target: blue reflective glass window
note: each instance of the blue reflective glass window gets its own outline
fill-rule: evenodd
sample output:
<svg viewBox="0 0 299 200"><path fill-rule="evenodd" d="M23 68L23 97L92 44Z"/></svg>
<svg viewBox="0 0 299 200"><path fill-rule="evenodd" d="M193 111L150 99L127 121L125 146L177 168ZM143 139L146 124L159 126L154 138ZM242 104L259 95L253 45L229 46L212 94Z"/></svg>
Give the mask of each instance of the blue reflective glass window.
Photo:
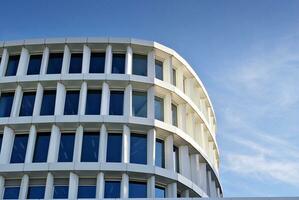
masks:
<svg viewBox="0 0 299 200"><path fill-rule="evenodd" d="M164 168L165 164L164 165L165 161L164 163L165 160L164 155L165 157L164 152L164 141L159 139L156 139L156 143L155 145L156 149L155 154L155 165L160 167Z"/></svg>
<svg viewBox="0 0 299 200"><path fill-rule="evenodd" d="M75 139L75 134L67 133L63 133L61 134L60 143L58 159L58 162L72 162L73 160L74 143Z"/></svg>
<svg viewBox="0 0 299 200"><path fill-rule="evenodd" d="M0 154L1 152L2 142L3 138L3 134L0 134Z"/></svg>
<svg viewBox="0 0 299 200"><path fill-rule="evenodd" d="M24 163L26 151L27 148L28 136L27 134L16 134L14 140L13 149L12 151L10 163Z"/></svg>
<svg viewBox="0 0 299 200"><path fill-rule="evenodd" d="M109 111L109 115L123 115L123 106L124 96L124 92L122 91L111 91L110 94L110 102Z"/></svg>
<svg viewBox="0 0 299 200"><path fill-rule="evenodd" d="M0 117L9 117L11 112L12 105L14 97L14 93L4 93L0 94Z"/></svg>
<svg viewBox="0 0 299 200"><path fill-rule="evenodd" d="M155 198L165 198L165 188L157 186L155 188Z"/></svg>
<svg viewBox="0 0 299 200"><path fill-rule="evenodd" d="M129 198L147 198L147 184L142 182L136 182L130 181L129 184Z"/></svg>
<svg viewBox="0 0 299 200"><path fill-rule="evenodd" d="M9 56L9 58L6 71L5 76L14 76L16 75L19 62L20 56L18 55L12 55L14 56Z"/></svg>
<svg viewBox="0 0 299 200"><path fill-rule="evenodd" d="M97 132L84 132L83 136L82 149L81 158L81 162L96 162L98 161L99 143L99 133Z"/></svg>
<svg viewBox="0 0 299 200"><path fill-rule="evenodd" d="M113 54L112 65L112 73L120 74L124 74L125 72L125 54Z"/></svg>
<svg viewBox="0 0 299 200"><path fill-rule="evenodd" d="M147 137L146 135L136 134L131 134L130 143L130 163L145 164L147 164Z"/></svg>
<svg viewBox="0 0 299 200"><path fill-rule="evenodd" d="M24 92L23 94L21 106L19 116L32 116L34 106L35 98L35 92Z"/></svg>
<svg viewBox="0 0 299 200"><path fill-rule="evenodd" d="M18 199L19 197L19 195L20 187L5 187L3 198L4 199Z"/></svg>
<svg viewBox="0 0 299 200"><path fill-rule="evenodd" d="M67 199L68 197L68 188L69 190L68 186L56 185L54 187L54 191L53 198L56 199Z"/></svg>
<svg viewBox="0 0 299 200"><path fill-rule="evenodd" d="M42 199L44 198L45 190L45 186L30 186L28 189L27 195L27 199Z"/></svg>
<svg viewBox="0 0 299 200"><path fill-rule="evenodd" d="M175 170L178 174L179 172L179 155L178 148L175 146L173 146L173 160L175 168Z"/></svg>
<svg viewBox="0 0 299 200"><path fill-rule="evenodd" d="M69 73L81 73L82 69L82 55L83 57L82 53L72 53L71 56L70 64L69 69Z"/></svg>
<svg viewBox="0 0 299 200"><path fill-rule="evenodd" d="M101 103L101 90L88 90L87 95L86 103L86 107L85 114L88 115L100 115Z"/></svg>
<svg viewBox="0 0 299 200"><path fill-rule="evenodd" d="M43 92L42 104L41 106L40 115L54 115L55 108L56 92L55 90L48 90Z"/></svg>
<svg viewBox="0 0 299 200"><path fill-rule="evenodd" d="M162 121L164 121L164 100L162 98L156 97L155 98L155 119Z"/></svg>
<svg viewBox="0 0 299 200"><path fill-rule="evenodd" d="M78 113L79 97L80 92L78 91L67 91L66 95L64 111L64 115L77 115Z"/></svg>
<svg viewBox="0 0 299 200"><path fill-rule="evenodd" d="M38 163L43 162L47 162L48 151L49 147L50 135L52 133L38 133L36 137L34 153L33 160L33 162Z"/></svg>
<svg viewBox="0 0 299 200"><path fill-rule="evenodd" d="M133 63L132 70L132 74L144 76L147 76L147 56L145 55L134 54L133 57Z"/></svg>
<svg viewBox="0 0 299 200"><path fill-rule="evenodd" d="M123 135L119 134L110 133L109 135L108 133L107 148L107 157L106 155L107 162L121 162L122 152L122 136Z"/></svg>
<svg viewBox="0 0 299 200"><path fill-rule="evenodd" d="M104 73L105 65L105 53L91 53L90 62L89 74L90 73Z"/></svg>
<svg viewBox="0 0 299 200"><path fill-rule="evenodd" d="M172 125L177 126L177 106L173 104L171 105L172 113Z"/></svg>
<svg viewBox="0 0 299 200"><path fill-rule="evenodd" d="M171 82L175 87L176 85L176 71L173 67L172 70Z"/></svg>
<svg viewBox="0 0 299 200"><path fill-rule="evenodd" d="M147 93L145 92L138 92L134 91L133 93L132 102L132 106L133 116L142 117L147 117Z"/></svg>
<svg viewBox="0 0 299 200"><path fill-rule="evenodd" d="M47 74L59 74L61 73L63 57L63 53L50 53L49 58L47 72Z"/></svg>
<svg viewBox="0 0 299 200"><path fill-rule="evenodd" d="M158 79L163 80L163 63L160 61L156 60L155 63L155 77Z"/></svg>
<svg viewBox="0 0 299 200"><path fill-rule="evenodd" d="M95 198L96 196L96 186L87 186L83 185L85 186L78 186L78 191L77 198Z"/></svg>
<svg viewBox="0 0 299 200"><path fill-rule="evenodd" d="M30 58L27 71L27 75L31 75L38 74L40 73L40 69L42 60L42 55L31 55Z"/></svg>
<svg viewBox="0 0 299 200"><path fill-rule="evenodd" d="M120 185L121 185L120 181L105 181L105 187L104 198L120 198Z"/></svg>

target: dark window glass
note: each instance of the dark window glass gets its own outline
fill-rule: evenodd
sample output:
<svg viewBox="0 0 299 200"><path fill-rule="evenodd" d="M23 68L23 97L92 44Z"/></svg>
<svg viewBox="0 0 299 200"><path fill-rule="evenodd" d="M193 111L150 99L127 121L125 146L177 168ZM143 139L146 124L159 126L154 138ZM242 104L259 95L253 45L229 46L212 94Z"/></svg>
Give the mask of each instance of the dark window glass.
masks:
<svg viewBox="0 0 299 200"><path fill-rule="evenodd" d="M165 188L157 186L155 188L155 198L165 198Z"/></svg>
<svg viewBox="0 0 299 200"><path fill-rule="evenodd" d="M0 117L9 117L11 112L12 105L14 97L14 93L2 93L0 96Z"/></svg>
<svg viewBox="0 0 299 200"><path fill-rule="evenodd" d="M132 108L133 116L142 117L147 117L147 93L145 92L133 92L132 104Z"/></svg>
<svg viewBox="0 0 299 200"><path fill-rule="evenodd" d="M27 199L42 199L44 198L45 190L45 186L31 186L28 188Z"/></svg>
<svg viewBox="0 0 299 200"><path fill-rule="evenodd" d="M81 162L96 162L98 161L99 143L99 133L95 132L85 132L83 135L82 151L81 156Z"/></svg>
<svg viewBox="0 0 299 200"><path fill-rule="evenodd" d="M109 115L123 115L123 106L124 96L124 92L122 91L111 91L110 94L110 102L109 111Z"/></svg>
<svg viewBox="0 0 299 200"><path fill-rule="evenodd" d="M147 198L147 184L142 182L136 182L130 181L129 184L129 198Z"/></svg>
<svg viewBox="0 0 299 200"><path fill-rule="evenodd" d="M85 114L88 115L100 115L101 101L101 90L88 90L87 94L86 107Z"/></svg>
<svg viewBox="0 0 299 200"><path fill-rule="evenodd" d="M175 146L173 146L173 158L175 169L176 172L179 173L179 155L178 148Z"/></svg>
<svg viewBox="0 0 299 200"><path fill-rule="evenodd" d="M66 95L64 111L64 115L77 115L78 113L79 97L80 92L78 91L67 91Z"/></svg>
<svg viewBox="0 0 299 200"><path fill-rule="evenodd" d="M5 187L3 198L4 199L18 199L19 197L19 195L20 187Z"/></svg>
<svg viewBox="0 0 299 200"><path fill-rule="evenodd" d="M35 147L34 151L33 162L39 163L40 162L47 162L48 151L50 138L50 133L38 133L36 138Z"/></svg>
<svg viewBox="0 0 299 200"><path fill-rule="evenodd" d="M54 191L53 198L56 199L67 199L68 197L68 186L55 185L54 187Z"/></svg>
<svg viewBox="0 0 299 200"><path fill-rule="evenodd" d="M163 63L160 61L156 60L155 63L155 77L158 79L163 80Z"/></svg>
<svg viewBox="0 0 299 200"><path fill-rule="evenodd" d="M61 72L63 57L63 53L51 53L49 56L48 66L47 70L47 74L60 74Z"/></svg>
<svg viewBox="0 0 299 200"><path fill-rule="evenodd" d="M133 57L133 63L132 70L132 74L144 76L147 76L147 57L146 55L142 55L134 54Z"/></svg>
<svg viewBox="0 0 299 200"><path fill-rule="evenodd" d="M165 164L164 160L165 162L164 153L164 141L160 140L161 139L156 139L156 146L155 161L155 165L163 168L165 167L164 162Z"/></svg>
<svg viewBox="0 0 299 200"><path fill-rule="evenodd" d="M12 151L10 163L24 163L26 151L27 148L28 136L27 134L16 134L14 140L13 149Z"/></svg>
<svg viewBox="0 0 299 200"><path fill-rule="evenodd" d="M96 196L96 186L87 186L83 185L85 186L79 186L78 189L78 194L77 198L95 198Z"/></svg>
<svg viewBox="0 0 299 200"><path fill-rule="evenodd" d="M125 72L125 54L113 54L112 65L112 73L120 74L124 74Z"/></svg>
<svg viewBox="0 0 299 200"><path fill-rule="evenodd" d="M89 73L104 73L105 65L105 53L91 53L90 64Z"/></svg>
<svg viewBox="0 0 299 200"><path fill-rule="evenodd" d="M6 71L5 76L14 76L16 75L19 62L20 55L19 57L19 55L15 55L13 56L9 56L9 58Z"/></svg>
<svg viewBox="0 0 299 200"><path fill-rule="evenodd" d="M22 101L21 105L20 112L19 116L32 116L34 106L35 98L35 92L24 92L23 94Z"/></svg>
<svg viewBox="0 0 299 200"><path fill-rule="evenodd" d="M61 135L59 151L58 160L58 162L72 162L73 160L74 143L75 139L75 134L66 133L62 133Z"/></svg>
<svg viewBox="0 0 299 200"><path fill-rule="evenodd" d="M177 106L173 104L172 105L171 109L172 107L172 125L177 126Z"/></svg>
<svg viewBox="0 0 299 200"><path fill-rule="evenodd" d="M164 100L162 98L156 97L155 98L155 119L157 119L161 121L164 121Z"/></svg>
<svg viewBox="0 0 299 200"><path fill-rule="evenodd" d="M130 163L145 164L147 164L147 136L145 135L135 134L131 134L130 143Z"/></svg>
<svg viewBox="0 0 299 200"><path fill-rule="evenodd" d="M40 115L54 115L55 108L56 92L55 90L51 90L49 91L44 91L43 95L41 108Z"/></svg>
<svg viewBox="0 0 299 200"><path fill-rule="evenodd" d="M71 58L70 62L69 73L81 73L82 69L82 55L83 57L82 53L73 53L72 55L71 53Z"/></svg>
<svg viewBox="0 0 299 200"><path fill-rule="evenodd" d="M105 181L105 187L104 198L120 198L120 181Z"/></svg>
<svg viewBox="0 0 299 200"><path fill-rule="evenodd" d="M120 134L114 134L110 133L112 134L108 134L107 149L107 158L106 156L107 162L121 162L122 152L122 135Z"/></svg>
<svg viewBox="0 0 299 200"><path fill-rule="evenodd" d="M3 134L0 134L0 154L1 152L2 142L3 138Z"/></svg>
<svg viewBox="0 0 299 200"><path fill-rule="evenodd" d="M30 58L27 71L27 75L31 75L38 74L40 73L40 69L42 60L42 55L31 55Z"/></svg>
<svg viewBox="0 0 299 200"><path fill-rule="evenodd" d="M176 86L176 71L173 67L172 70L172 80L171 81L174 86Z"/></svg>

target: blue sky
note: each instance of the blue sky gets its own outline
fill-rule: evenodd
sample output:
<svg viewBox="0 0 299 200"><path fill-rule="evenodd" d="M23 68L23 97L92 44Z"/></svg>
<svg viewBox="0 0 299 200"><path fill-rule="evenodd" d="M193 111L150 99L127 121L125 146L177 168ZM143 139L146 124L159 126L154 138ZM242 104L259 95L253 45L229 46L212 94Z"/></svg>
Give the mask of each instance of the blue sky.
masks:
<svg viewBox="0 0 299 200"><path fill-rule="evenodd" d="M18 39L75 36L102 36L131 37L157 41L174 49L186 59L200 76L210 95L217 115L218 127L217 137L221 153L221 175L225 196L299 196L299 60L299 1L281 0L216 0L199 0L181 1L177 0L151 1L140 0L132 1L111 0L65 1L52 0L48 1L20 1L11 0L2 2L0 15L1 21L0 40L11 40Z"/></svg>

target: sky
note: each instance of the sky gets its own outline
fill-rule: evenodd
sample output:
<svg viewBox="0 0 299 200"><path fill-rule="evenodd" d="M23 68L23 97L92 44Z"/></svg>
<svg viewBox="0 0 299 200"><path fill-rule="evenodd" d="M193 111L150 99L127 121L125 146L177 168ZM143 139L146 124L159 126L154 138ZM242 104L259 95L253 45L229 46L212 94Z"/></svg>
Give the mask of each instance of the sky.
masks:
<svg viewBox="0 0 299 200"><path fill-rule="evenodd" d="M49 1L41 0L31 0L23 1L9 0L1 3L0 20L1 18L0 40L12 40L33 38L102 36L107 37L129 37L156 41L174 49L189 62L203 82L211 98L217 116L217 138L220 149L221 159L221 168L220 175L225 197L244 196L299 196L299 60L299 0L293 0L176 0L151 1L141 0L103 0L69 1L53 0Z"/></svg>

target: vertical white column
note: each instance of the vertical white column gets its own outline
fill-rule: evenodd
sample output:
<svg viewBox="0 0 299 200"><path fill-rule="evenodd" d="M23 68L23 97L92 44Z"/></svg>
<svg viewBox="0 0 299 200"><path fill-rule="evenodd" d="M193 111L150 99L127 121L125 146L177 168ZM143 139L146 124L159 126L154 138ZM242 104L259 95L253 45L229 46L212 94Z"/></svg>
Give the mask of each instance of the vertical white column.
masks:
<svg viewBox="0 0 299 200"><path fill-rule="evenodd" d="M36 138L37 137L37 133L35 125L32 125L30 128L29 137L27 147L25 161L25 163L31 163L33 159L34 150Z"/></svg>
<svg viewBox="0 0 299 200"><path fill-rule="evenodd" d="M108 115L109 113L109 109L110 93L109 86L105 81L102 86L102 92L101 107L101 115Z"/></svg>
<svg viewBox="0 0 299 200"><path fill-rule="evenodd" d="M147 133L147 165L154 166L155 166L155 149L156 135L156 131L153 127L153 129L150 129Z"/></svg>
<svg viewBox="0 0 299 200"><path fill-rule="evenodd" d="M167 185L166 192L166 198L177 198L177 183L175 182L173 183L171 183Z"/></svg>
<svg viewBox="0 0 299 200"><path fill-rule="evenodd" d="M151 50L147 55L147 67L148 77L153 78L155 78L155 54L154 50Z"/></svg>
<svg viewBox="0 0 299 200"><path fill-rule="evenodd" d="M76 130L75 142L74 149L74 162L80 162L81 160L81 152L82 148L83 136L83 127L80 125Z"/></svg>
<svg viewBox="0 0 299 200"><path fill-rule="evenodd" d="M186 190L182 192L182 197L189 198L189 190Z"/></svg>
<svg viewBox="0 0 299 200"><path fill-rule="evenodd" d="M48 47L45 47L43 51L43 53L41 65L41 75L45 75L47 72L48 63L50 52Z"/></svg>
<svg viewBox="0 0 299 200"><path fill-rule="evenodd" d="M90 60L91 54L91 49L86 45L83 46L83 51L82 66L82 73L84 74L89 73Z"/></svg>
<svg viewBox="0 0 299 200"><path fill-rule="evenodd" d="M14 99L13 102L12 106L11 117L17 117L19 113L20 108L23 94L22 89L20 85L18 85L15 91Z"/></svg>
<svg viewBox="0 0 299 200"><path fill-rule="evenodd" d="M217 197L217 190L215 181L212 179L211 182L211 189L212 187L211 192L211 196L213 197Z"/></svg>
<svg viewBox="0 0 299 200"><path fill-rule="evenodd" d="M126 125L123 126L123 127L122 148L122 162L125 163L129 163L130 161L130 130L128 126Z"/></svg>
<svg viewBox="0 0 299 200"><path fill-rule="evenodd" d="M84 115L85 113L86 104L87 96L87 83L88 82L84 81L81 86L80 94L79 103L79 115Z"/></svg>
<svg viewBox="0 0 299 200"><path fill-rule="evenodd" d="M172 62L172 58L170 55L165 61L164 59L163 66L163 78L165 82L171 83L171 76Z"/></svg>
<svg viewBox="0 0 299 200"><path fill-rule="evenodd" d="M0 77L6 76L5 75L5 74L9 58L9 54L7 49L5 49L7 48L3 49L1 60L0 69Z"/></svg>
<svg viewBox="0 0 299 200"><path fill-rule="evenodd" d="M209 171L207 172L208 182L207 180L208 186L207 184L208 188L208 195L209 197L213 197L212 194L213 196L212 191L213 187L212 186L212 178L211 171Z"/></svg>
<svg viewBox="0 0 299 200"><path fill-rule="evenodd" d="M147 183L147 198L155 198L155 176L152 176L148 178Z"/></svg>
<svg viewBox="0 0 299 200"><path fill-rule="evenodd" d="M207 193L207 176L206 163L199 163L199 180L200 184L199 182L201 188Z"/></svg>
<svg viewBox="0 0 299 200"><path fill-rule="evenodd" d="M186 130L186 105L184 104L180 104L177 106L177 110L178 114L177 113L178 121L178 128L179 128L184 131Z"/></svg>
<svg viewBox="0 0 299 200"><path fill-rule="evenodd" d="M188 110L186 113L186 130L187 134L191 136L193 138L194 138L193 135L193 114L191 110L191 108L186 110Z"/></svg>
<svg viewBox="0 0 299 200"><path fill-rule="evenodd" d="M3 176L0 176L0 198L2 198L4 194L5 180Z"/></svg>
<svg viewBox="0 0 299 200"><path fill-rule="evenodd" d="M199 183L199 154L193 154L190 156L191 164L191 178L193 182L197 185L201 185Z"/></svg>
<svg viewBox="0 0 299 200"><path fill-rule="evenodd" d="M171 98L171 94L169 93L165 95L164 100L164 122L170 124L172 124L172 112L171 105L172 101Z"/></svg>
<svg viewBox="0 0 299 200"><path fill-rule="evenodd" d="M27 74L27 70L29 61L29 57L30 57L29 53L27 49L23 47L21 51L20 59L19 62L17 72L17 74L15 75L19 76L23 76Z"/></svg>
<svg viewBox="0 0 299 200"><path fill-rule="evenodd" d="M71 53L69 47L66 45L65 44L64 51L62 66L62 69L61 74L67 74L69 72L69 68L71 56Z"/></svg>
<svg viewBox="0 0 299 200"><path fill-rule="evenodd" d="M165 142L165 168L173 172L175 172L175 168L173 156L173 135L170 135L166 137Z"/></svg>
<svg viewBox="0 0 299 200"><path fill-rule="evenodd" d="M24 174L22 178L20 188L19 195L19 199L26 199L27 195L28 188L29 184L29 176L26 174Z"/></svg>
<svg viewBox="0 0 299 200"><path fill-rule="evenodd" d="M190 158L189 153L188 146L180 146L179 149L179 165L181 174L186 177L190 179L191 178L190 167Z"/></svg>
<svg viewBox="0 0 299 200"><path fill-rule="evenodd" d="M78 189L79 179L78 175L72 172L70 172L69 184L68 199L77 199L77 195Z"/></svg>
<svg viewBox="0 0 299 200"><path fill-rule="evenodd" d="M154 110L155 106L154 103L155 97L154 86L153 86L149 88L147 92L147 117L150 119L154 119L155 117L155 108Z"/></svg>
<svg viewBox="0 0 299 200"><path fill-rule="evenodd" d="M45 191L45 195L44 197L46 200L54 198L53 197L53 192L54 182L54 178L53 174L49 172L47 175L46 184Z"/></svg>
<svg viewBox="0 0 299 200"><path fill-rule="evenodd" d="M220 198L222 197L221 192L219 187L217 187L217 197Z"/></svg>
<svg viewBox="0 0 299 200"><path fill-rule="evenodd" d="M43 93L43 87L39 82L38 84L35 98L33 113L33 116L39 116L40 114L41 107L42 103Z"/></svg>
<svg viewBox="0 0 299 200"><path fill-rule="evenodd" d="M120 198L124 199L127 198L128 198L129 194L129 178L127 174L125 173L122 174L121 187L121 193Z"/></svg>
<svg viewBox="0 0 299 200"><path fill-rule="evenodd" d="M57 83L56 97L55 104L55 110L54 114L57 115L63 115L64 111L64 106L65 102L66 94L65 86L63 84L59 83Z"/></svg>
<svg viewBox="0 0 299 200"><path fill-rule="evenodd" d="M6 126L5 125L4 130L2 144L0 158L0 164L8 164L10 162L10 158L13 146L14 138L14 131L10 128Z"/></svg>
<svg viewBox="0 0 299 200"><path fill-rule="evenodd" d="M132 60L133 54L131 46L129 46L127 47L126 56L125 69L125 73L128 74L132 74Z"/></svg>
<svg viewBox="0 0 299 200"><path fill-rule="evenodd" d="M178 67L176 71L176 80L177 86L183 93L184 89L184 84L183 71L183 67Z"/></svg>
<svg viewBox="0 0 299 200"><path fill-rule="evenodd" d="M57 162L58 153L59 149L60 139L61 134L59 129L60 128L55 125L52 126L50 141L49 148L47 161L49 163Z"/></svg>
<svg viewBox="0 0 299 200"><path fill-rule="evenodd" d="M124 95L124 116L132 116L132 85L130 84L125 88Z"/></svg>
<svg viewBox="0 0 299 200"><path fill-rule="evenodd" d="M96 192L97 190L96 194L96 198L99 199L103 199L104 197L104 189L105 183L104 178L104 174L105 173L101 172L99 173L98 173L97 177Z"/></svg>
<svg viewBox="0 0 299 200"><path fill-rule="evenodd" d="M105 73L107 74L111 74L112 70L112 46L110 45L109 44L106 48L105 63Z"/></svg>
<svg viewBox="0 0 299 200"><path fill-rule="evenodd" d="M101 126L100 139L99 156L99 162L103 163L107 161L106 160L107 140L108 135L107 130L104 124Z"/></svg>

